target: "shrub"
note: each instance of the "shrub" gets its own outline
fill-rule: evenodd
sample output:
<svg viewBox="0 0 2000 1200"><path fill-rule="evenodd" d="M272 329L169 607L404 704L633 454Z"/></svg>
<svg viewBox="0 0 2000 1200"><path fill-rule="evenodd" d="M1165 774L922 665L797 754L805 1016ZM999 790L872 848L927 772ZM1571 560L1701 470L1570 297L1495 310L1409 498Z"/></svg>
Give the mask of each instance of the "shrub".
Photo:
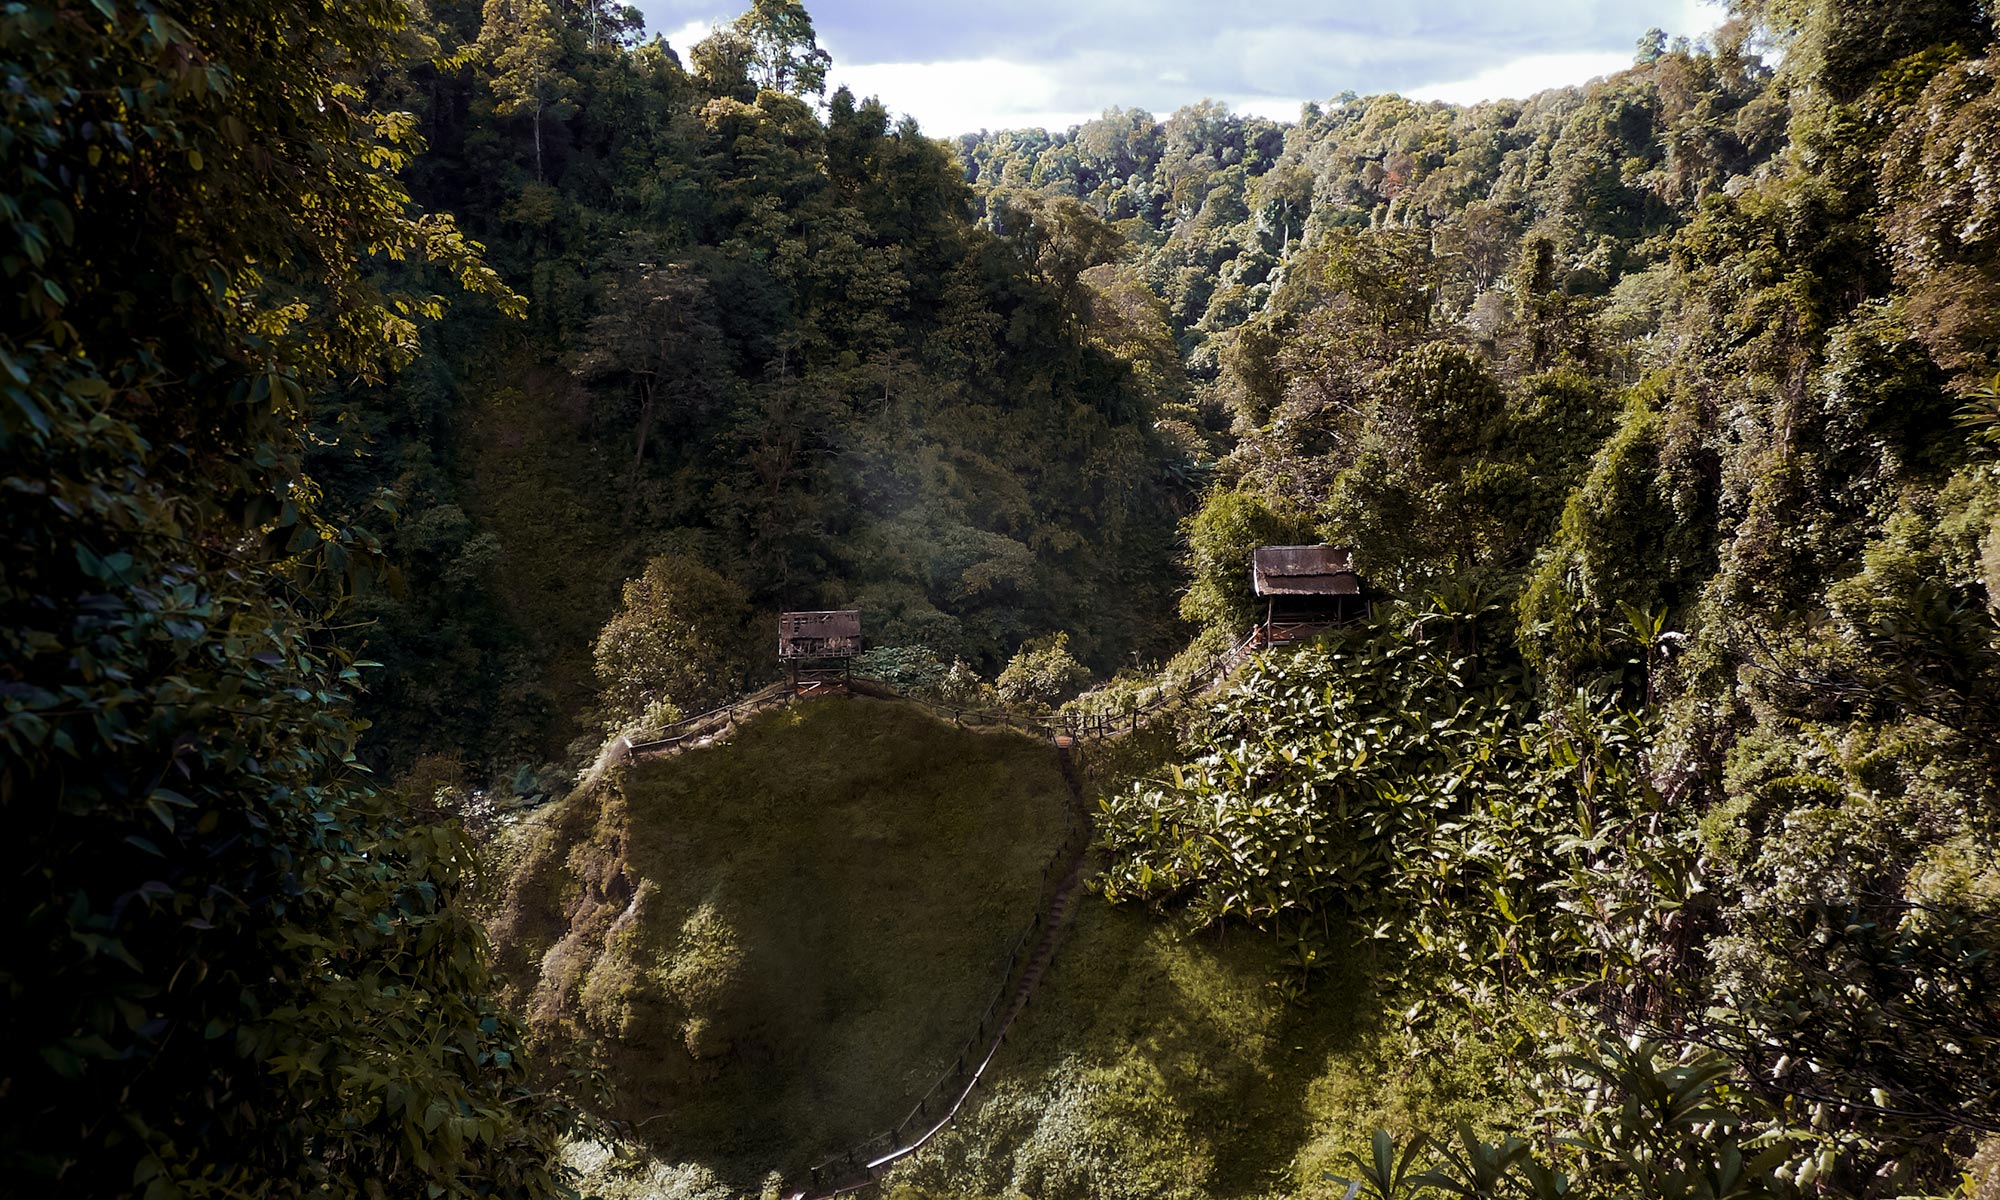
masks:
<svg viewBox="0 0 2000 1200"><path fill-rule="evenodd" d="M1212 496L1182 527L1188 543L1187 563L1192 581L1179 606L1182 618L1207 628L1222 627L1240 631L1252 621L1255 607L1251 570L1252 551L1262 546L1303 541L1305 531L1302 523L1279 513L1259 496L1241 492L1221 492Z"/></svg>
<svg viewBox="0 0 2000 1200"><path fill-rule="evenodd" d="M749 604L742 587L690 559L665 555L652 558L641 576L624 584L622 608L602 630L594 649L606 726L617 727L649 714L658 715L661 701L683 712L700 712L717 705L741 689L747 675Z"/></svg>
<svg viewBox="0 0 2000 1200"><path fill-rule="evenodd" d="M1000 698L1010 706L1048 707L1074 696L1090 679L1090 672L1069 653L1067 633L1058 633L1051 637L1028 642L1014 657L996 680Z"/></svg>

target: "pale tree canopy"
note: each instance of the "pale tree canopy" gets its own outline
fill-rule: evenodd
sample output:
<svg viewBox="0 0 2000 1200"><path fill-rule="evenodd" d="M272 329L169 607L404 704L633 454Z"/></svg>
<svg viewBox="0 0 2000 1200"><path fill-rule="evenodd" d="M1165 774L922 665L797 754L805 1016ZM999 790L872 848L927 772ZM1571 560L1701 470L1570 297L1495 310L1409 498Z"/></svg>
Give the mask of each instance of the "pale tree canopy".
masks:
<svg viewBox="0 0 2000 1200"><path fill-rule="evenodd" d="M819 46L811 17L801 0L754 0L751 9L695 47L693 54L697 72L714 79L728 79L740 73L745 82L761 89L800 95L824 95L831 56Z"/></svg>

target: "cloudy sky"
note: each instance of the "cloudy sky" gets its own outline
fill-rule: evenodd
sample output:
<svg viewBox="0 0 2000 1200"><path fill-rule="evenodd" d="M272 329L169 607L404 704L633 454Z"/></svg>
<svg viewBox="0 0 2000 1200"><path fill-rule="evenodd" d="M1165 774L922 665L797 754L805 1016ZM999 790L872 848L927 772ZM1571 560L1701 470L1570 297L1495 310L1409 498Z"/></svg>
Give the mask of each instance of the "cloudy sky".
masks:
<svg viewBox="0 0 2000 1200"><path fill-rule="evenodd" d="M1292 120L1304 100L1390 91L1459 103L1526 95L1546 87L1583 81L1630 65L1635 42L1650 26L1697 37L1720 23L1720 9L1700 0L1144 0L807 0L823 45L835 58L833 82L882 99L893 111L912 113L934 137L986 129L1074 125L1113 105L1143 107L1163 117L1182 104L1213 97L1238 110ZM637 0L652 29L682 51L745 5L727 0Z"/></svg>

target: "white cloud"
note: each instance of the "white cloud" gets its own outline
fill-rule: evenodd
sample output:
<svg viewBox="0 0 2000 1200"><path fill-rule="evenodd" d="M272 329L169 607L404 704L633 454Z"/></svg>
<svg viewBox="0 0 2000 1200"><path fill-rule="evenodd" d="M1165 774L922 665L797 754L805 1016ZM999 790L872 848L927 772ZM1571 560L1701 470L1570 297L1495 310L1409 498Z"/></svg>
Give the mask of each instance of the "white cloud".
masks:
<svg viewBox="0 0 2000 1200"><path fill-rule="evenodd" d="M878 96L897 115L913 115L928 135L945 138L968 132L1034 127L1063 128L1096 117L1096 111L1075 108L1055 72L1046 67L994 59L950 62L873 64L858 66L835 65L829 75L829 90L845 85L859 97Z"/></svg>
<svg viewBox="0 0 2000 1200"><path fill-rule="evenodd" d="M1412 99L1464 105L1499 99L1523 100L1536 93L1551 88L1583 83L1631 66L1631 53L1582 53L1529 55L1496 66L1467 79L1427 84L1408 89L1405 94Z"/></svg>
<svg viewBox="0 0 2000 1200"><path fill-rule="evenodd" d="M880 97L895 113L913 115L931 136L1035 126L1060 129L1091 119L1111 105L1146 108L1162 119L1181 105L1212 96L1239 112L1295 121L1303 98L1322 100L1343 91L1388 92L1458 103L1517 97L1611 73L1630 65L1633 44L1650 24L1690 37L1715 28L1722 16L1719 0L1525 0L1497 5L1491 0L1400 0L1386 6L1306 5L1276 0L1236 0L1222 17L1208 0L1012 0L1003 7L986 0L808 0L834 65L829 84ZM722 19L692 20L693 15L743 7L748 0L640 0L683 58Z"/></svg>
<svg viewBox="0 0 2000 1200"><path fill-rule="evenodd" d="M692 47L712 34L718 26L718 22L705 20L692 20L676 29L662 32L666 41L676 52L685 64L688 60L688 53Z"/></svg>
<svg viewBox="0 0 2000 1200"><path fill-rule="evenodd" d="M1413 99L1465 105L1500 99L1523 100L1546 89L1580 84L1618 72L1632 65L1632 51L1535 54L1517 57L1463 79L1427 83L1406 89L1404 94ZM1717 0L1679 0L1677 13L1662 26L1674 36L1700 37L1717 29L1724 14ZM1635 45L1642 30L1634 30Z"/></svg>

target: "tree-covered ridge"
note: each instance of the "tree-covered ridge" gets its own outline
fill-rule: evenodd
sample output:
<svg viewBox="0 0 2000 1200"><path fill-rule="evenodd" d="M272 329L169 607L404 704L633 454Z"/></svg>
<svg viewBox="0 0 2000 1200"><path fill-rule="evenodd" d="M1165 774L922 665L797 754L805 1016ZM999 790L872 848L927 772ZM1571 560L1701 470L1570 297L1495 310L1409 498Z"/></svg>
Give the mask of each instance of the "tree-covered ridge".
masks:
<svg viewBox="0 0 2000 1200"><path fill-rule="evenodd" d="M1504 283L1524 236L1548 237L1558 255L1559 275L1541 284L1571 294L1598 295L1658 258L1648 240L1678 224L1698 200L1757 170L1784 141L1784 94L1749 43L1751 26L1740 19L1700 47L1648 37L1632 70L1593 84L1465 108L1386 95L1308 103L1294 124L1241 116L1210 100L1184 108L1162 121L1140 110L1116 110L1066 132L1023 131L963 137L958 143L969 177L981 191L1026 189L1080 198L1146 249L1138 269L1169 305L1175 327L1198 367L1214 372L1220 347L1197 348L1268 308L1290 275L1318 275L1300 254L1340 230L1422 230L1429 271L1393 280L1413 292L1438 289L1437 317L1449 326L1468 319L1493 324L1494 289Z"/></svg>
<svg viewBox="0 0 2000 1200"><path fill-rule="evenodd" d="M433 5L428 31L438 56L389 84L432 146L410 176L422 200L454 211L531 301L526 329L454 315L435 333L442 353L385 389L350 389L328 401L374 447L355 460L359 437L330 436L324 470L346 497L386 487L405 500L406 519L383 535L413 584L408 599L377 601L380 715L431 738L389 734L401 752L477 747L479 755L548 755L591 699L585 651L617 607L619 583L663 553L729 577L757 609L864 607L874 639L996 672L1022 640L1070 628L1079 651L1101 667L1168 642L1151 618L1171 608L1171 531L1185 487L1151 428L1158 407L1179 391L1179 364L1155 307L1120 294L1094 269L1118 252L1119 240L1081 210L1031 201L988 229L947 149L871 100L818 93L823 53L797 4L765 3L684 55L658 41L632 46L605 9L510 1ZM431 686L443 661L483 699ZM768 670L761 653L729 671Z"/></svg>

